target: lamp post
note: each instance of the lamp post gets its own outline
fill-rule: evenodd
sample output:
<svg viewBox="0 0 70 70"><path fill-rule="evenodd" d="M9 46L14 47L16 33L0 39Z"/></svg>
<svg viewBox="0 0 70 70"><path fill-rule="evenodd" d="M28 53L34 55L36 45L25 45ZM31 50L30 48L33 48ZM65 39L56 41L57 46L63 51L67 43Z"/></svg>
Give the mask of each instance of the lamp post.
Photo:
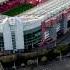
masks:
<svg viewBox="0 0 70 70"><path fill-rule="evenodd" d="M56 46L56 39L55 41L55 48Z"/></svg>
<svg viewBox="0 0 70 70"><path fill-rule="evenodd" d="M38 66L38 47L37 49L37 68Z"/></svg>
<svg viewBox="0 0 70 70"><path fill-rule="evenodd" d="M15 60L14 63L14 67L13 65L14 70L16 70ZM13 54L15 54L16 49L14 49L13 52ZM14 58L14 57L13 55L13 60Z"/></svg>

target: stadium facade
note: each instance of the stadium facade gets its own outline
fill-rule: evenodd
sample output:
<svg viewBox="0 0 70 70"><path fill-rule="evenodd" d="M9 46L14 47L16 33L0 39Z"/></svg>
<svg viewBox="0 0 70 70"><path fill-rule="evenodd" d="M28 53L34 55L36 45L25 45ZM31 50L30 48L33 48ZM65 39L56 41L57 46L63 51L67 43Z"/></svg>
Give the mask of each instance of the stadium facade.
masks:
<svg viewBox="0 0 70 70"><path fill-rule="evenodd" d="M4 15L0 15L0 51L14 51L12 50L19 51L17 50L22 51L25 49L30 49L38 47L42 48L47 47L45 48L50 47L48 48L52 47L51 43L56 41L58 36L62 35L60 34L65 34L68 30L70 26L69 23L70 25L70 1L68 0L60 0L62 1L58 0L60 1L55 0L51 0L53 1L48 1L37 6L24 13L22 13L13 17L6 16Z"/></svg>

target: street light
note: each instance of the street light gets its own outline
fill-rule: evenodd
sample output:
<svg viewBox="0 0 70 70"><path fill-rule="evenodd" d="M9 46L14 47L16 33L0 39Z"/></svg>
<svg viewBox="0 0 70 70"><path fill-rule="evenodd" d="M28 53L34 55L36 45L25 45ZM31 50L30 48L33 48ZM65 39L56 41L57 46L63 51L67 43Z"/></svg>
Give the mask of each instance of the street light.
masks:
<svg viewBox="0 0 70 70"><path fill-rule="evenodd" d="M14 63L14 67L13 65L14 70L16 70L15 60ZM14 49L13 52L13 54L15 54L16 49ZM13 60L14 58L14 57L13 55Z"/></svg>
<svg viewBox="0 0 70 70"><path fill-rule="evenodd" d="M38 66L38 47L37 49L37 68Z"/></svg>

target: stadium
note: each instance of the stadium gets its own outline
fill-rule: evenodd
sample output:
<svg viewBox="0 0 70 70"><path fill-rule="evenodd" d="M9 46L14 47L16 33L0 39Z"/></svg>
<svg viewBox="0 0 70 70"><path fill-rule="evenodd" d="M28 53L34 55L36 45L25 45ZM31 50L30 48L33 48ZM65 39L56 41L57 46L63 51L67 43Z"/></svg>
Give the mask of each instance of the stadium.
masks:
<svg viewBox="0 0 70 70"><path fill-rule="evenodd" d="M54 47L51 45L55 45L55 42L59 36L65 34L68 30L70 26L70 1L68 0L63 0L59 1L55 0L50 1L50 0L47 1L42 3L41 0L39 1L38 0L32 3L30 0L21 2L23 0L14 0L16 1L11 0L7 1L9 0L4 0L4 2L1 2L0 11L1 15L0 16L0 51L3 52L5 51L10 52L17 51L21 52L22 50L24 53L24 50L31 50L33 48L42 48L47 47L45 48L50 48ZM18 10L20 9L22 9L21 10L21 12L16 12L18 13L14 12ZM20 8L24 6L24 9L23 11L22 8ZM25 6L28 5L27 9L26 10L26 8ZM15 7L13 12L12 8ZM22 4L26 4L26 5L25 5ZM40 2L40 4L38 3ZM31 2L28 2L29 1ZM36 5L38 6L35 6ZM17 10L16 8L17 7ZM19 9L18 8L19 6L19 8ZM14 13L11 13L12 12Z"/></svg>

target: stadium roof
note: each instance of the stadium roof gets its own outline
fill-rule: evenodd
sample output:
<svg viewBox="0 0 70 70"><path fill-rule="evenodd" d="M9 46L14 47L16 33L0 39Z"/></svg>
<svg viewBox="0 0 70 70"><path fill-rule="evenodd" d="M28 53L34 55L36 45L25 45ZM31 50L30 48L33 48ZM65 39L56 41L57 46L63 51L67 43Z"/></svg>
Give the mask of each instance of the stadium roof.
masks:
<svg viewBox="0 0 70 70"><path fill-rule="evenodd" d="M46 2L43 4L31 9L31 10L28 11L22 14L21 14L17 16L23 17L29 19L27 18L31 19L30 18L32 19L33 17L33 19L37 17L37 19L41 18L40 19L42 18L47 19L51 17L55 16L61 12L63 12L63 10L65 10L70 7L70 1L68 0L53 0L49 2L48 0L48 3ZM33 16L32 18L30 17Z"/></svg>
<svg viewBox="0 0 70 70"><path fill-rule="evenodd" d="M34 8L26 12L16 16L16 17L20 18L19 17L26 20L23 21L27 21L28 23L28 21L40 19L41 21L49 18L54 16L58 14L64 10L65 10L70 7L70 0L51 0L53 1L49 1L37 6L37 7ZM1 19L2 19L6 17L7 16L0 15L1 18L0 18L0 21L3 21ZM14 17L13 16L13 18L14 18Z"/></svg>

